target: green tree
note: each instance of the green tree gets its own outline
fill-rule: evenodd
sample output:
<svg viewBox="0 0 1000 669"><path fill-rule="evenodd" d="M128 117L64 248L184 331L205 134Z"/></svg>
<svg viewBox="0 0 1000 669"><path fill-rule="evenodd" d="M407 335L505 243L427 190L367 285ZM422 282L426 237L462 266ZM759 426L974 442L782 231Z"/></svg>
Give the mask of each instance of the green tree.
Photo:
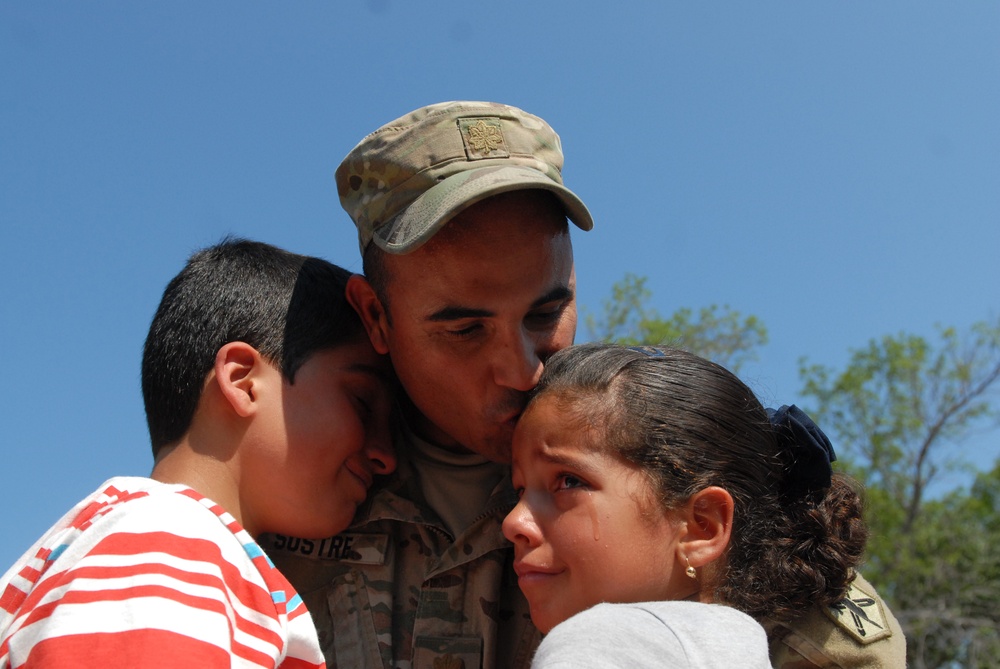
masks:
<svg viewBox="0 0 1000 669"><path fill-rule="evenodd" d="M714 305L700 309L696 315L690 308L681 308L667 318L663 318L648 305L652 293L646 286L646 278L627 273L623 279L613 285L611 297L603 302L603 315L599 318L589 314L584 318L590 340L599 340L631 345L670 345L682 347L736 371L746 362L756 358L757 349L767 343L767 330L763 323L753 315L745 317L726 306L719 307Z"/></svg>
<svg viewBox="0 0 1000 669"><path fill-rule="evenodd" d="M979 478L975 494L958 491L939 499L928 498L928 489L943 473L966 465L957 446L968 437L997 427L1000 413L996 402L1000 384L1000 321L976 324L963 334L953 328L940 328L936 342L909 333L884 337L852 352L846 368L841 371L800 361L805 395L815 398L817 407L810 411L833 436L845 468L867 486L868 522L872 530L866 574L891 604L908 635L912 667L991 666L994 662L1000 613L996 550L996 471ZM984 587L991 590L989 616L978 603Z"/></svg>
<svg viewBox="0 0 1000 669"><path fill-rule="evenodd" d="M906 631L908 642L909 665L915 669L927 667L994 667L1000 652L1000 554L1000 459L990 472L981 472L970 490L957 490L942 498L925 502L919 525L912 530L911 546L896 573L894 611Z"/></svg>

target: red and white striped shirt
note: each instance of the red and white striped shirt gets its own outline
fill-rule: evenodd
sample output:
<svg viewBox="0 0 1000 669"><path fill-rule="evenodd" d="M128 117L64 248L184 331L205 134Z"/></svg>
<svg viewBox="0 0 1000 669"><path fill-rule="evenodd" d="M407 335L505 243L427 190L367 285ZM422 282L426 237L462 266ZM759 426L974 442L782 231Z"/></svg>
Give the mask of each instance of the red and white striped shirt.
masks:
<svg viewBox="0 0 1000 669"><path fill-rule="evenodd" d="M236 520L218 505L185 486L161 484L148 478L113 478L60 519L0 580L0 667L281 667L288 669L325 666L312 621L298 594Z"/></svg>

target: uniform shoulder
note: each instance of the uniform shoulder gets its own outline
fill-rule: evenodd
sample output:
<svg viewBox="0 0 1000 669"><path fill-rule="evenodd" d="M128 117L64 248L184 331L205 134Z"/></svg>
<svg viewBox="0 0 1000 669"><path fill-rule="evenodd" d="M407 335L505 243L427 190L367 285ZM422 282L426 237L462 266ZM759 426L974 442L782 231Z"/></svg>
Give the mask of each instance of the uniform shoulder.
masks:
<svg viewBox="0 0 1000 669"><path fill-rule="evenodd" d="M843 599L829 607L816 607L797 618L780 623L764 624L768 631L771 658L775 669L805 669L809 667L837 666L846 669L903 669L906 665L905 637L899 623L873 586L859 574L855 577Z"/></svg>

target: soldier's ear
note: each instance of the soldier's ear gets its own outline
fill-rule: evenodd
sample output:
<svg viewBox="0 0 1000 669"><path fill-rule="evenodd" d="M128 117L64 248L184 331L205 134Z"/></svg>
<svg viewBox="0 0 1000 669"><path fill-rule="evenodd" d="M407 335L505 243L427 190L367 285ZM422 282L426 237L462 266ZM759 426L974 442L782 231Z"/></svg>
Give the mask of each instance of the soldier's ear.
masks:
<svg viewBox="0 0 1000 669"><path fill-rule="evenodd" d="M372 345L379 354L387 354L389 350L387 333L389 328L388 315L385 308L371 284L362 275L352 275L348 281L346 289L346 297L348 301L359 315L371 341Z"/></svg>

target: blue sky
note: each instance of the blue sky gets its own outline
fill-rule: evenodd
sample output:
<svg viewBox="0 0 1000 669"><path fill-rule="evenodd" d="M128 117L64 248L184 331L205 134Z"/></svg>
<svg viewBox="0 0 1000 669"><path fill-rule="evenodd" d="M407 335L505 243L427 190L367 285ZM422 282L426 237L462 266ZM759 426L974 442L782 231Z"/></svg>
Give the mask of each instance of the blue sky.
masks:
<svg viewBox="0 0 1000 669"><path fill-rule="evenodd" d="M192 251L230 234L256 238L360 270L354 229L336 199L332 175L340 160L366 132L421 105L451 99L495 100L519 106L547 119L564 139L566 183L586 201L598 223L591 233L574 232L581 305L592 314L626 272L647 276L659 312L720 304L763 319L772 341L743 374L767 404L798 401L797 359L838 366L869 339L903 331L932 336L937 323L962 327L997 316L1000 299L1000 4L992 2L718 2L401 2L68 2L0 0L0 334L8 374L0 392L0 469L9 507L0 524L0 571L73 503L113 474L148 474L151 463L138 382L142 340L163 288ZM983 463L1000 453L995 432L966 449Z"/></svg>

